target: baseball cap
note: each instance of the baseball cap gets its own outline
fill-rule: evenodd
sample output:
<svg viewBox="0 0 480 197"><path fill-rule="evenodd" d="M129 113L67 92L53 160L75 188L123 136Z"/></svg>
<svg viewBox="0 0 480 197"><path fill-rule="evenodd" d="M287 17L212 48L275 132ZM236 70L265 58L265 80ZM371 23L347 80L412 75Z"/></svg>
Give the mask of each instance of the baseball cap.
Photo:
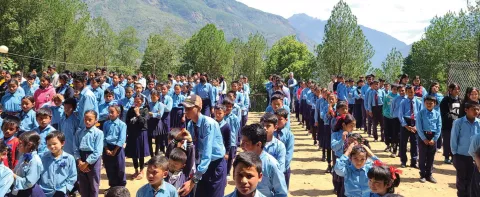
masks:
<svg viewBox="0 0 480 197"><path fill-rule="evenodd" d="M196 107L202 108L202 100L200 96L194 94L189 96L184 100L185 101L180 104L183 105L183 106L188 108L198 106Z"/></svg>

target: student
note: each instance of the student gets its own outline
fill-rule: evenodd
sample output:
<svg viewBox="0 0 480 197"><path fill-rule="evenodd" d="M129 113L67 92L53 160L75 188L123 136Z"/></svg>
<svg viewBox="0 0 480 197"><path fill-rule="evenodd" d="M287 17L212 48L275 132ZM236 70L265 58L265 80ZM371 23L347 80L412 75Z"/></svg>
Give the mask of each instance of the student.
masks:
<svg viewBox="0 0 480 197"><path fill-rule="evenodd" d="M288 190L286 185L284 176L283 176L278 163L274 157L267 153L264 149L267 139L267 133L262 125L258 124L252 124L246 126L242 128L242 149L245 151L249 151L254 153L259 156L262 162L262 173L264 177L257 187L258 191L266 196L273 197L284 196L288 196Z"/></svg>
<svg viewBox="0 0 480 197"><path fill-rule="evenodd" d="M91 91L94 93L94 94L96 98L97 104L99 105L103 103L104 101L104 91L100 86L101 81L100 77L89 78L90 86Z"/></svg>
<svg viewBox="0 0 480 197"><path fill-rule="evenodd" d="M239 86L240 82L238 81L233 81L231 84L231 91L235 91L236 95L235 98L236 98L235 102L242 110L244 107L244 102L245 98ZM241 117L242 116L237 117L240 119Z"/></svg>
<svg viewBox="0 0 480 197"><path fill-rule="evenodd" d="M456 170L456 178L457 196L468 196L468 192L470 188L470 182L472 178L473 163L473 159L474 153L478 147L480 147L479 137L480 129L480 121L477 117L480 113L480 107L478 103L471 102L467 102L465 105L465 110L466 116L458 119L453 122L450 141L451 149L453 156L453 163Z"/></svg>
<svg viewBox="0 0 480 197"><path fill-rule="evenodd" d="M143 104L145 108L148 105L146 96L142 94L143 88L143 86L139 83L135 83L134 86L134 91L135 91L133 95L133 97L136 97L138 95L142 97L143 101Z"/></svg>
<svg viewBox="0 0 480 197"><path fill-rule="evenodd" d="M121 108L117 105L113 105L108 108L109 114L109 120L105 122L102 129L104 132L104 141L103 160L110 187L121 186L126 186L125 161L125 154L123 146L125 142L126 138L127 126L124 122L119 119L121 112Z"/></svg>
<svg viewBox="0 0 480 197"><path fill-rule="evenodd" d="M232 91L229 91L226 96L226 98L221 103L227 107L232 106L232 113L236 115L238 117L239 125L240 123L240 118L242 114L242 111L240 106L236 103L235 104L236 96L236 92Z"/></svg>
<svg viewBox="0 0 480 197"><path fill-rule="evenodd" d="M407 157L407 144L410 140L410 152L411 160L410 167L417 168L417 160L418 156L417 145L417 137L416 135L417 131L415 125L416 117L418 113L421 109L422 105L418 98L415 96L414 87L412 86L406 86L406 92L407 98L403 100L400 104L399 108L398 117L401 126L399 151L401 162L401 167L404 168L406 167Z"/></svg>
<svg viewBox="0 0 480 197"><path fill-rule="evenodd" d="M141 180L144 175L144 157L150 156L151 154L149 150L147 127L147 122L146 118L149 113L148 109L144 107L144 98L140 95L136 95L134 101L134 105L128 110L126 118L127 130L126 147L125 149L126 153L126 157L132 158L135 171L136 172L132 175L132 179L137 180Z"/></svg>
<svg viewBox="0 0 480 197"><path fill-rule="evenodd" d="M326 100L326 92L327 92L325 88L323 88L320 90L321 94L317 100L317 102L315 106L314 122L314 126L317 127L317 137L318 138L314 139L314 145L316 145L318 140L319 149L324 149L324 148L322 143L325 135L324 134L324 123L322 117L323 117L321 113L322 113L323 108L327 101ZM324 160L325 157L321 157L324 158L321 160Z"/></svg>
<svg viewBox="0 0 480 197"><path fill-rule="evenodd" d="M289 119L289 113L290 112L285 109L279 109L275 112L275 116L276 114L278 120L277 124L277 128L273 135L276 139L278 139L284 144L286 149L285 164L285 170L284 174L287 187L288 189L289 185L290 176L291 172L290 165L293 158L294 148L295 141L294 136L290 128L286 127L287 124Z"/></svg>
<svg viewBox="0 0 480 197"><path fill-rule="evenodd" d="M21 120L19 134L18 132L17 136L24 132L33 130L34 128L38 127L38 124L36 120L36 113L33 109L34 105L34 98L31 96L25 96L22 100L22 105L21 103L22 110L19 115L19 116Z"/></svg>
<svg viewBox="0 0 480 197"><path fill-rule="evenodd" d="M440 103L443 99L444 97L442 93L439 93L439 90L440 86L438 82L433 82L430 86L429 91L428 89L428 94L423 97L425 100L426 96L432 96L436 98L437 102L434 109L436 111L440 113ZM441 135L440 135L436 144L437 150L438 152L442 152L441 148L443 143L443 140Z"/></svg>
<svg viewBox="0 0 480 197"><path fill-rule="evenodd" d="M50 105L49 107L52 112L52 118L51 125L56 129L58 129L58 125L62 116L63 116L64 110L64 108L62 104L64 100L64 99L63 95L59 94L56 94L53 98L53 105Z"/></svg>
<svg viewBox="0 0 480 197"><path fill-rule="evenodd" d="M367 146L363 145L356 145L356 143L351 143L345 152L336 163L335 167L335 171L339 176L344 177L345 196L349 197L352 196L367 196L371 191L366 180L368 179L367 173L371 169L373 165L373 161L377 161L378 159L371 151Z"/></svg>
<svg viewBox="0 0 480 197"><path fill-rule="evenodd" d="M12 170L2 162L0 162L0 196L7 196L6 194L10 192L10 189L14 181L14 178ZM0 159L4 159L7 157L9 148L2 138L1 140L0 138Z"/></svg>
<svg viewBox="0 0 480 197"><path fill-rule="evenodd" d="M319 98L318 96L320 93L320 88L316 86L312 89L312 95L309 102L311 107L310 106L309 113L309 122L310 128L309 133L311 133L314 140L315 142L317 128L315 124L314 116L315 114L316 103Z"/></svg>
<svg viewBox="0 0 480 197"><path fill-rule="evenodd" d="M170 126L173 128L185 128L184 108L180 104L185 101L185 96L181 94L181 86L177 83L174 87L174 93L172 96L172 105L171 116L170 114L171 121Z"/></svg>
<svg viewBox="0 0 480 197"><path fill-rule="evenodd" d="M179 197L176 188L172 185L164 180L168 173L168 161L166 157L158 155L153 157L148 161L147 166L148 164L147 175L148 181L149 183L141 187L137 192L136 197L154 197L158 195L163 197Z"/></svg>
<svg viewBox="0 0 480 197"><path fill-rule="evenodd" d="M363 120L362 120L364 127L364 132L365 132L369 135L371 135L371 129L372 121L371 117L367 114L366 108L368 101L368 93L370 89L370 86L373 80L371 75L367 75L366 78L366 82L361 88L361 96L363 99L362 112L362 116ZM368 119L368 123L367 121Z"/></svg>
<svg viewBox="0 0 480 197"><path fill-rule="evenodd" d="M377 81L373 81L368 97L366 110L368 114L372 119L372 133L373 131L374 142L378 140L377 125L380 124L381 141L383 142L385 141L384 136L384 127L382 111L383 104L383 98L385 97L385 93L384 91L379 89L379 82Z"/></svg>
<svg viewBox="0 0 480 197"><path fill-rule="evenodd" d="M234 167L233 173L235 184L235 190L230 194L225 197L249 196L256 197L266 197L261 192L257 190L258 184L262 182L263 178L263 170L262 166L263 164L259 156L253 152L243 152L239 153L233 165Z"/></svg>
<svg viewBox="0 0 480 197"><path fill-rule="evenodd" d="M4 143L9 147L6 157L2 158L4 165L8 167L13 170L17 164L20 156L21 155L19 147L20 141L16 136L16 134L19 130L20 120L18 117L13 116L9 116L3 120L2 129L3 135L4 137L2 138Z"/></svg>
<svg viewBox="0 0 480 197"><path fill-rule="evenodd" d="M35 106L35 110L37 110L44 106L44 104L51 102L51 101L55 95L55 90L51 83L50 82L50 78L46 77L41 77L40 80L40 86L38 90L34 93Z"/></svg>
<svg viewBox="0 0 480 197"><path fill-rule="evenodd" d="M195 147L192 140L190 133L183 128L173 128L171 132L170 131L171 142L170 142L165 155L169 160L169 171L168 175L165 179L171 184L174 185L177 190L181 189L184 183L190 179L194 175L195 171Z"/></svg>
<svg viewBox="0 0 480 197"><path fill-rule="evenodd" d="M391 149L389 150L391 153L390 157L394 159L397 155L397 150L399 146L401 129L402 127L399 118L403 117L399 114L400 105L401 103L405 98L405 86L400 84L397 87L398 96L394 98L392 102L391 103L390 111L390 115L393 119L391 120L392 122L391 128L392 130L390 134L391 139L390 140Z"/></svg>
<svg viewBox="0 0 480 197"><path fill-rule="evenodd" d="M337 86L336 93L338 97L339 101L347 101L348 90L347 89L347 85L345 84L345 80L343 75L338 75L337 78L338 85Z"/></svg>
<svg viewBox="0 0 480 197"><path fill-rule="evenodd" d="M84 115L85 115L87 111L94 110L98 115L98 103L97 103L95 94L88 88L86 86L86 78L85 74L80 72L75 74L73 84L78 93L77 95L76 93L77 102L77 110L76 108L77 115L80 121L79 122L79 126L80 130L85 128Z"/></svg>
<svg viewBox="0 0 480 197"><path fill-rule="evenodd" d="M8 92L4 95L2 96L1 101L3 108L2 118L4 118L8 115L12 116L16 116L18 117L22 109L21 108L21 103L23 96L24 98L23 94L18 91L17 92L18 86L18 82L15 80L11 80L7 82L4 82L8 84Z"/></svg>
<svg viewBox="0 0 480 197"><path fill-rule="evenodd" d="M73 156L67 153L62 150L65 143L65 136L62 132L58 131L53 131L46 136L46 140L48 145L49 152L44 153L41 158L44 170L39 181L39 185L47 197L58 196L67 196L74 187L74 185L77 180L77 173L76 164L75 160Z"/></svg>
<svg viewBox="0 0 480 197"><path fill-rule="evenodd" d="M151 80L150 79L147 83L147 88L141 93L146 96L148 102L152 102L151 101L150 98L151 100L150 94L151 96L151 91L155 89L155 81Z"/></svg>
<svg viewBox="0 0 480 197"><path fill-rule="evenodd" d="M473 102L480 103L479 96L479 89L475 87L467 87L466 90L464 98L459 110L459 118L460 118L466 115L465 112L465 103L469 102Z"/></svg>
<svg viewBox="0 0 480 197"><path fill-rule="evenodd" d="M451 83L448 87L449 94L440 102L440 112L442 119L442 127L443 149L443 156L445 157L444 162L446 164L451 164L453 155L451 151L450 140L451 132L453 123L459 116L459 109L462 102L459 96L460 89L459 85L455 83Z"/></svg>
<svg viewBox="0 0 480 197"><path fill-rule="evenodd" d="M206 74L200 76L200 83L196 85L193 89L193 94L195 94L201 97L203 106L202 107L202 114L203 114L210 117L211 114L213 114L214 98L213 92L213 88L209 82L208 84L208 80Z"/></svg>
<svg viewBox="0 0 480 197"><path fill-rule="evenodd" d="M394 134L394 129L393 127L395 119L397 119L396 117L392 117L392 112L391 114L392 109L391 106L395 99L398 95L398 89L397 85L393 84L392 83L391 89L392 91L386 94L383 100L384 105L382 107L382 112L384 125L384 136L386 147L385 152L392 152L392 148L395 144L392 143L392 139Z"/></svg>
<svg viewBox="0 0 480 197"><path fill-rule="evenodd" d="M432 183L438 182L433 178L432 173L433 163L436 150L436 144L441 134L441 129L442 125L440 113L439 111L434 110L437 101L435 97L429 95L424 98L424 104L425 108L418 112L415 124L419 139L423 141L418 143L419 155L420 181L422 183L428 181Z"/></svg>
<svg viewBox="0 0 480 197"><path fill-rule="evenodd" d="M349 136L353 131L354 126L356 125L356 121L352 115L348 114L347 115L341 116L339 118L334 126L331 138L331 143L332 151L334 151L336 157L339 158L343 155L345 143L349 144L351 143L346 142L346 141Z"/></svg>
<svg viewBox="0 0 480 197"><path fill-rule="evenodd" d="M107 88L112 91L114 95L114 99L118 101L119 100L123 99L125 96L125 88L123 87L119 84L120 80L118 75L116 73L113 77L113 84Z"/></svg>
<svg viewBox="0 0 480 197"><path fill-rule="evenodd" d="M40 138L40 143L38 147L38 151L39 155L43 155L43 153L47 152L47 145L45 139L46 136L51 132L57 130L50 125L52 117L52 111L48 108L40 108L36 113L36 120L38 124L38 127L34 128L33 131L40 135L41 139Z"/></svg>
<svg viewBox="0 0 480 197"><path fill-rule="evenodd" d="M65 100L63 104L64 108L64 113L60 121L58 130L64 133L65 137L65 144L62 150L69 154L73 155L74 153L74 149L73 144L75 136L76 131L78 127L80 121L75 113L72 112L76 109L77 104L75 99L73 98L69 98Z"/></svg>
<svg viewBox="0 0 480 197"><path fill-rule="evenodd" d="M151 102L148 103L149 109L149 117L147 121L148 135L149 150L151 154L155 154L155 155L159 154L159 149L165 154L165 148L167 145L167 140L168 131L165 131L163 121L161 121L161 117L164 115L165 105L159 101L160 97L160 93L156 90L152 90L150 93L150 97ZM156 146L154 151L152 138L155 138L155 142Z"/></svg>
<svg viewBox="0 0 480 197"><path fill-rule="evenodd" d="M240 83L244 88L243 87L242 92L245 98L244 101L242 110L241 123L242 128L247 123L248 119L248 114L250 107L250 103L249 92L250 92L248 84L249 83L245 84Z"/></svg>
<svg viewBox="0 0 480 197"><path fill-rule="evenodd" d="M170 124L171 124L170 117L170 113L172 110L173 106L173 102L172 98L169 93L169 90L166 85L162 85L161 88L161 93L160 102L164 104L165 108L164 109L163 115L161 116L161 120L163 123L164 131L166 135L165 136L164 140L165 144L163 145L167 146L168 141L167 137L168 133L169 132L171 127Z"/></svg>
<svg viewBox="0 0 480 197"><path fill-rule="evenodd" d="M331 93L330 93L326 95L326 96L328 103L328 104L324 106L321 113L323 117L322 118L324 121L324 134L322 145L325 148L322 151L322 155L326 155L328 164L327 173L331 171L332 167L332 159L331 154L332 156L331 143L331 135L332 127L331 123L332 119L335 119L336 115L336 104L337 102L335 94Z"/></svg>
<svg viewBox="0 0 480 197"><path fill-rule="evenodd" d="M356 101L355 100L357 96L358 98L357 88L353 83L353 79L348 79L347 82L347 101L348 105L349 113L353 115L355 112L355 106ZM356 113L358 113L361 111L357 111Z"/></svg>
<svg viewBox="0 0 480 197"><path fill-rule="evenodd" d="M74 147L74 157L77 162L78 175L79 189L81 196L97 196L99 192L100 174L101 166L101 159L103 151L104 135L103 131L102 131L95 126L97 122L97 114L95 110L90 110L85 112L84 116L84 122L85 128L81 129L75 134Z"/></svg>
<svg viewBox="0 0 480 197"><path fill-rule="evenodd" d="M39 86L39 84L35 83L36 75L30 74L27 77L27 81L26 81L21 84L21 88L23 88L25 92L25 96L33 96L36 90L38 90Z"/></svg>
<svg viewBox="0 0 480 197"><path fill-rule="evenodd" d="M219 125L223 140L223 143L226 151L225 158L227 162L227 178L229 178L231 169L232 163L236 154L237 146L237 140L238 130L240 127L238 119L235 115L231 113L231 108L229 108L229 113L227 116L227 110L224 104L218 104L214 107L215 111L215 119Z"/></svg>
<svg viewBox="0 0 480 197"><path fill-rule="evenodd" d="M293 95L294 99L294 106L295 116L297 120L297 122L300 122L300 106L299 95L303 89L304 83L303 81L299 81L298 83L298 87L297 85L294 90L295 90Z"/></svg>
<svg viewBox="0 0 480 197"><path fill-rule="evenodd" d="M126 117L128 111L133 105L134 104L133 89L132 87L126 87L125 90L126 91L125 98L121 99L118 103L121 107L122 105L122 112L121 119L125 122L127 122Z"/></svg>
<svg viewBox="0 0 480 197"><path fill-rule="evenodd" d="M395 187L398 187L400 183L400 177L401 171L391 166L389 167L384 164L380 162L376 162L372 168L368 171L367 175L369 180L368 181L369 188L372 190L369 196L374 197L378 197L387 196L395 193Z"/></svg>
<svg viewBox="0 0 480 197"><path fill-rule="evenodd" d="M267 107L265 113L276 113L274 112L282 108L289 112L288 117L291 117L290 116L290 109L283 101L285 97L284 93L276 92L271 96L270 106ZM291 121L290 123L290 118L289 118L287 123L286 127L289 129L290 129ZM306 108L310 109L307 107L306 107ZM304 110L306 110L305 108ZM306 116L305 118L307 118ZM306 124L306 121L305 122Z"/></svg>
<svg viewBox="0 0 480 197"><path fill-rule="evenodd" d="M311 128L313 124L312 125L313 120L311 115L312 103L314 95L315 89L316 91L316 86L312 83L310 87L310 91L307 93L306 104L305 113L304 111L306 118L306 122L305 120L306 126L306 131L311 132ZM285 107L285 102L284 105Z"/></svg>
<svg viewBox="0 0 480 197"><path fill-rule="evenodd" d="M116 187L111 187L107 192L106 190L105 197L130 197L130 193L128 189L126 187L120 186L114 186Z"/></svg>
<svg viewBox="0 0 480 197"><path fill-rule="evenodd" d="M223 142L220 129L218 123L207 115L201 114L202 104L202 100L200 96L192 95L181 104L185 107L185 113L187 118L191 119L187 126L188 130L192 135L193 141L198 152L195 153L196 159L197 169L192 179L186 182L179 192L180 196L185 196L190 193L196 184L197 188L195 192L195 196L200 196L223 197L226 184L227 166L224 157L226 153ZM200 155L196 153L202 153Z"/></svg>
<svg viewBox="0 0 480 197"><path fill-rule="evenodd" d="M69 82L70 78L66 73L62 73L61 75L60 73L59 80L60 86L55 89L55 91L56 93L61 95L65 98L73 98L74 96L74 91L72 87L70 86Z"/></svg>
<svg viewBox="0 0 480 197"><path fill-rule="evenodd" d="M301 98L300 107L302 118L301 124L302 122L302 127L305 126L306 121L307 119L307 115L305 111L307 108L307 96L310 91L311 80L309 80L306 84L302 91L300 96Z"/></svg>
<svg viewBox="0 0 480 197"><path fill-rule="evenodd" d="M126 84L124 86L125 90L126 89L129 87L131 87L133 90L134 86L134 82L133 77L132 75L128 75L126 78Z"/></svg>
<svg viewBox="0 0 480 197"><path fill-rule="evenodd" d="M261 117L260 121L263 125L267 133L267 140L265 144L264 149L267 153L273 156L277 161L279 165L279 169L284 173L286 173L285 165L286 159L286 149L284 144L278 139L273 136L274 131L277 129L278 117L271 113L266 113Z"/></svg>
<svg viewBox="0 0 480 197"><path fill-rule="evenodd" d="M99 128L103 129L104 124L108 119L109 121L109 107L117 104L117 103L114 99L114 92L110 89L106 89L104 92L104 102L98 106L99 112L99 118L98 120L99 124Z"/></svg>

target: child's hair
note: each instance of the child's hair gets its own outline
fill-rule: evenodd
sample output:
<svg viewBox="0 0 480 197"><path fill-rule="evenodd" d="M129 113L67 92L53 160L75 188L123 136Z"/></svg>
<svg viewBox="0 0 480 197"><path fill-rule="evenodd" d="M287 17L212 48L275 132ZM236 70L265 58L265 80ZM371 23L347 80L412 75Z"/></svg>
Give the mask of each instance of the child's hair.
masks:
<svg viewBox="0 0 480 197"><path fill-rule="evenodd" d="M61 94L57 94L53 96L53 101L57 100L58 99L63 102L64 100L64 96Z"/></svg>
<svg viewBox="0 0 480 197"><path fill-rule="evenodd" d="M359 145L355 145L352 150L350 156L351 157L357 154L361 153L365 153L365 155L367 155L367 151L366 150L362 145L363 144L357 144Z"/></svg>
<svg viewBox="0 0 480 197"><path fill-rule="evenodd" d="M467 101L469 102L465 102L465 109L475 108L479 108L480 106L480 104L476 102L472 101Z"/></svg>
<svg viewBox="0 0 480 197"><path fill-rule="evenodd" d="M43 116L47 116L52 117L52 113L51 109L46 107L43 107L39 109L36 112L36 116L37 118Z"/></svg>
<svg viewBox="0 0 480 197"><path fill-rule="evenodd" d="M25 96L21 99L23 100L26 99L30 101L32 103L34 103L34 97L32 96Z"/></svg>
<svg viewBox="0 0 480 197"><path fill-rule="evenodd" d="M59 79L61 79L65 81L66 82L68 82L69 78L69 77L66 73L62 73L59 75Z"/></svg>
<svg viewBox="0 0 480 197"><path fill-rule="evenodd" d="M69 104L73 106L71 107L74 109L76 109L77 105L77 103L76 99L72 98L67 98L63 103L63 105Z"/></svg>
<svg viewBox="0 0 480 197"><path fill-rule="evenodd" d="M176 147L171 151L169 157L168 155L168 159L175 161L180 162L183 164L185 164L187 160L187 156L185 150L181 149L183 148Z"/></svg>
<svg viewBox="0 0 480 197"><path fill-rule="evenodd" d="M368 147L368 148L372 148L371 147L369 143L368 139L364 138L358 133L352 133L348 135L349 138L353 138L359 142L361 142L359 143Z"/></svg>
<svg viewBox="0 0 480 197"><path fill-rule="evenodd" d="M277 110L276 110L274 114L276 115L284 118L287 119L289 115L289 113L286 109L282 108L281 108Z"/></svg>
<svg viewBox="0 0 480 197"><path fill-rule="evenodd" d="M178 87L181 88L181 85L178 83L174 85L174 88Z"/></svg>
<svg viewBox="0 0 480 197"><path fill-rule="evenodd" d="M343 101L339 101L338 103L337 101L336 108L337 112L339 109L345 108L348 108L348 106L347 102Z"/></svg>
<svg viewBox="0 0 480 197"><path fill-rule="evenodd" d="M50 83L51 81L50 77L41 76L40 79L41 81L45 80L49 82Z"/></svg>
<svg viewBox="0 0 480 197"><path fill-rule="evenodd" d="M114 94L113 90L112 90L108 88L104 91L104 96L106 96L110 95L114 96Z"/></svg>
<svg viewBox="0 0 480 197"><path fill-rule="evenodd" d="M129 191L126 187L122 186L113 186L115 187L111 187L105 195L105 197L130 197L130 193Z"/></svg>
<svg viewBox="0 0 480 197"><path fill-rule="evenodd" d="M182 129L180 128L172 128L170 132L169 133L169 139L172 140L176 138L182 131Z"/></svg>
<svg viewBox="0 0 480 197"><path fill-rule="evenodd" d="M20 118L19 118L16 116L7 116L3 121L2 126L2 130L4 126L9 125L13 125L15 126L17 131L19 130L20 122L21 122Z"/></svg>
<svg viewBox="0 0 480 197"><path fill-rule="evenodd" d="M147 165L152 165L158 168L160 168L164 171L168 171L168 160L165 156L161 155L157 155L153 157L147 162Z"/></svg>
<svg viewBox="0 0 480 197"><path fill-rule="evenodd" d="M267 139L267 135L266 131L263 126L257 123L254 124L248 125L247 125L242 128L241 132L242 136L244 136L248 138L252 143L253 144L260 142L262 143L261 148L263 149L266 143Z"/></svg>
<svg viewBox="0 0 480 197"><path fill-rule="evenodd" d="M228 94L226 95L231 94L236 98L236 91L230 90L232 91L228 91L227 93Z"/></svg>
<svg viewBox="0 0 480 197"><path fill-rule="evenodd" d="M235 103L232 99L228 98L226 98L224 99L222 104L225 105L234 105Z"/></svg>
<svg viewBox="0 0 480 197"><path fill-rule="evenodd" d="M410 85L407 85L405 88L406 92L407 90L411 90L414 91L414 86Z"/></svg>
<svg viewBox="0 0 480 197"><path fill-rule="evenodd" d="M225 111L226 109L225 105L221 104L216 104L214 107L215 110L218 110Z"/></svg>
<svg viewBox="0 0 480 197"><path fill-rule="evenodd" d="M12 84L18 86L19 84L20 83L16 80L12 78L8 83L8 85Z"/></svg>
<svg viewBox="0 0 480 197"><path fill-rule="evenodd" d="M125 92L129 91L133 91L133 88L130 86L129 86L125 88Z"/></svg>
<svg viewBox="0 0 480 197"><path fill-rule="evenodd" d="M429 91L428 89L428 94L432 94L432 89L434 86L441 85L437 82L433 82L430 86Z"/></svg>
<svg viewBox="0 0 480 197"><path fill-rule="evenodd" d="M160 97L160 92L155 89L152 89L150 92L151 95L154 95Z"/></svg>
<svg viewBox="0 0 480 197"><path fill-rule="evenodd" d="M479 94L480 92L476 87L467 87L464 99L465 102L470 101L469 95L474 91L477 91ZM477 102L479 101L474 101Z"/></svg>
<svg viewBox="0 0 480 197"><path fill-rule="evenodd" d="M394 188L399 186L400 182L400 178L399 173L395 171L393 167L389 167L385 165L379 165L375 164L368 172L367 175L369 179L373 179L377 181L383 181L385 185L391 184L391 186L387 189L387 193L393 194L396 190ZM393 177L392 173L394 173L394 175L395 179L391 178Z"/></svg>
<svg viewBox="0 0 480 197"><path fill-rule="evenodd" d="M432 96L428 95L430 96L426 96L424 100L424 102L429 101L433 101L436 105L437 101L436 97Z"/></svg>
<svg viewBox="0 0 480 197"><path fill-rule="evenodd" d="M27 75L27 79L36 79L36 75L32 73L31 73Z"/></svg>
<svg viewBox="0 0 480 197"><path fill-rule="evenodd" d="M98 113L94 110L87 110L84 114L85 117L87 114L93 114L96 120L98 117Z"/></svg>
<svg viewBox="0 0 480 197"><path fill-rule="evenodd" d="M263 123L270 123L274 125L277 125L278 121L278 120L277 116L271 113L266 113L261 117L260 122Z"/></svg>
<svg viewBox="0 0 480 197"><path fill-rule="evenodd" d="M234 162L233 163L233 167L234 171L236 167L240 163L245 165L245 167L249 167L247 168L253 167L256 169L258 174L260 174L262 171L262 162L259 156L253 152L240 152L236 157Z"/></svg>
<svg viewBox="0 0 480 197"><path fill-rule="evenodd" d="M460 87L457 83L450 83L448 87L449 92L457 88L461 88Z"/></svg>
<svg viewBox="0 0 480 197"><path fill-rule="evenodd" d="M33 152L31 151L37 150L38 147L40 142L40 136L34 131L27 131L29 132L25 132L20 135L19 138L20 141L23 142L25 149L30 142L32 145L31 149L27 151L29 152Z"/></svg>
<svg viewBox="0 0 480 197"><path fill-rule="evenodd" d="M272 102L276 100L280 100L283 101L284 97L283 95L279 94L273 94L270 100Z"/></svg>
<svg viewBox="0 0 480 197"><path fill-rule="evenodd" d="M47 141L53 138L57 138L61 143L65 142L65 134L64 136L63 132L59 131L53 131L51 132L47 135L45 139L47 140L45 141Z"/></svg>
<svg viewBox="0 0 480 197"><path fill-rule="evenodd" d="M116 105L112 105L108 107L111 108L112 108L116 110L117 112L117 113L121 114L122 113L122 109L121 109L120 105L114 104Z"/></svg>
<svg viewBox="0 0 480 197"><path fill-rule="evenodd" d="M343 129L343 124L347 125L355 121L355 119L353 115L349 114L344 114L346 115L339 116L333 130L335 132L339 131Z"/></svg>

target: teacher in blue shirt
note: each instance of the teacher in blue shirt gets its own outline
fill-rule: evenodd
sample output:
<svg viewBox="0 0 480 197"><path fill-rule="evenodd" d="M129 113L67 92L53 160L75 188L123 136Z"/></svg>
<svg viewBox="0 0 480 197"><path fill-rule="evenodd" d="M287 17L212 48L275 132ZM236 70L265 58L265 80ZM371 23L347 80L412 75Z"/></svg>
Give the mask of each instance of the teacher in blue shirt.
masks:
<svg viewBox="0 0 480 197"><path fill-rule="evenodd" d="M224 157L226 152L218 123L213 119L201 113L202 105L202 100L200 96L194 94L186 98L182 104L185 108L185 116L191 120L188 124L187 129L191 134L196 151L195 158L197 170L192 179L186 182L179 191L180 196L185 196L191 192L195 185L197 185L195 193L195 196L222 197L224 196L224 190L226 186L227 166Z"/></svg>

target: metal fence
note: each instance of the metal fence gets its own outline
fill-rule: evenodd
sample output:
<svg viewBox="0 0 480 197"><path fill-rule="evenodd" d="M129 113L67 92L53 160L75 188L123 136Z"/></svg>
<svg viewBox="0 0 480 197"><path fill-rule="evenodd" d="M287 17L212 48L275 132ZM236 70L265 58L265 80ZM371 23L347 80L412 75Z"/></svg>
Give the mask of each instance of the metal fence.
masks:
<svg viewBox="0 0 480 197"><path fill-rule="evenodd" d="M249 95L251 106L250 111L253 112L264 112L268 104L267 102L268 98L267 94L251 94L253 95Z"/></svg>
<svg viewBox="0 0 480 197"><path fill-rule="evenodd" d="M460 96L463 98L467 87L475 87L479 88L480 86L480 63L478 62L453 62L448 64L448 84L452 83L456 83L460 85L461 89Z"/></svg>

